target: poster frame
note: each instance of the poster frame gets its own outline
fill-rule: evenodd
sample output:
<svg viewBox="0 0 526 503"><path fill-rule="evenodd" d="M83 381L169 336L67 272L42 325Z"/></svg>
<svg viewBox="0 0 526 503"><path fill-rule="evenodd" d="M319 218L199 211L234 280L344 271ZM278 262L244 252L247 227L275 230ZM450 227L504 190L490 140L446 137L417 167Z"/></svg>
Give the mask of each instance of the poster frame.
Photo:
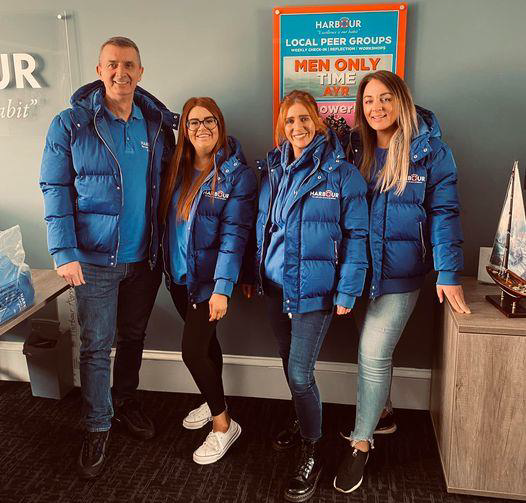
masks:
<svg viewBox="0 0 526 503"><path fill-rule="evenodd" d="M275 129L279 107L280 100L281 70L281 42L280 21L281 15L300 14L317 14L363 12L394 11L399 11L396 47L396 74L404 79L406 42L407 12L408 6L406 2L398 2L396 3L374 4L367 4L355 5L351 4L337 5L313 6L279 6L273 7L273 126Z"/></svg>

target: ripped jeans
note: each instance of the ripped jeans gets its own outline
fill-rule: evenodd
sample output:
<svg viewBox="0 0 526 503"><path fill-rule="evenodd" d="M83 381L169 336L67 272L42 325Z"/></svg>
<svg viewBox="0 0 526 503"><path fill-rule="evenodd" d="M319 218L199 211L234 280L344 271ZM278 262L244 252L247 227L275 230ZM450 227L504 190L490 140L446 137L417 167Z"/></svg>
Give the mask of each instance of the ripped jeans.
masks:
<svg viewBox="0 0 526 503"><path fill-rule="evenodd" d="M355 427L351 435L352 442L367 440L374 447L373 433L386 403L388 403L391 381L392 355L409 318L412 313L419 295L419 289L411 292L403 293L385 294L373 300L368 300L365 317L361 333L358 354L358 374L356 416Z"/></svg>

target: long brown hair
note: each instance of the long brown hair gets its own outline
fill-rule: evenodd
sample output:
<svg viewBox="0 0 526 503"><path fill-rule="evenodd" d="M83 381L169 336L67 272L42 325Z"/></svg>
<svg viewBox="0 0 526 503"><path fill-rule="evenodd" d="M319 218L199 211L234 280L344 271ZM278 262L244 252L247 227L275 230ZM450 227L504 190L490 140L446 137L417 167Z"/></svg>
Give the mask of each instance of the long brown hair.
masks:
<svg viewBox="0 0 526 503"><path fill-rule="evenodd" d="M177 219L188 220L192 205L201 185L212 169L215 169L212 185L212 194L214 193L218 174L215 158L219 150L223 148L223 155L218 165L229 156L227 135L223 115L216 102L211 97L192 97L184 103L178 134L177 146L164 179L160 203L160 211L161 221L165 221L178 177L182 175L180 196L177 203ZM209 165L193 181L193 167L195 155L195 150L189 139L187 127L187 120L190 112L196 105L207 109L217 120L219 137L217 143L212 151Z"/></svg>
<svg viewBox="0 0 526 503"><path fill-rule="evenodd" d="M302 104L307 110L315 126L315 132L324 134L326 137L328 129L320 116L316 101L310 93L298 90L294 90L285 96L280 105L275 131L275 143L279 146L286 140L285 127L286 119L289 108L296 103Z"/></svg>
<svg viewBox="0 0 526 503"><path fill-rule="evenodd" d="M398 108L397 128L390 140L385 164L379 175L377 187L384 192L396 187L396 194L401 194L406 187L410 161L410 147L413 136L418 130L417 114L410 91L404 81L397 74L384 70L380 70L368 74L362 79L359 85L356 98L355 123L360 135L363 148L359 169L366 180L370 180L372 167L375 161L375 148L377 141L376 131L369 125L364 114L363 99L365 88L371 80L376 79L386 86L395 98L394 103Z"/></svg>

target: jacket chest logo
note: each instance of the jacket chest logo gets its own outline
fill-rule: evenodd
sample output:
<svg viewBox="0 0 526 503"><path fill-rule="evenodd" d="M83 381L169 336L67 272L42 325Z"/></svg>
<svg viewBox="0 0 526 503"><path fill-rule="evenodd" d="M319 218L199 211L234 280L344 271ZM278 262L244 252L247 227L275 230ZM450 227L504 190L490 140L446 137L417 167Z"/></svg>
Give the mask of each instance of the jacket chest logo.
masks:
<svg viewBox="0 0 526 503"><path fill-rule="evenodd" d="M412 174L408 175L407 180L408 183L413 183L420 184L425 182L426 181L426 177L424 176L420 176L414 173L415 174Z"/></svg>
<svg viewBox="0 0 526 503"><path fill-rule="evenodd" d="M334 192L328 189L324 191L311 191L309 195L313 198L320 199L324 199L335 200L339 198L339 194L338 192Z"/></svg>
<svg viewBox="0 0 526 503"><path fill-rule="evenodd" d="M230 194L223 191L222 190L213 192L213 194L211 190L206 190L202 193L205 197L217 199L222 200L226 200L228 199Z"/></svg>

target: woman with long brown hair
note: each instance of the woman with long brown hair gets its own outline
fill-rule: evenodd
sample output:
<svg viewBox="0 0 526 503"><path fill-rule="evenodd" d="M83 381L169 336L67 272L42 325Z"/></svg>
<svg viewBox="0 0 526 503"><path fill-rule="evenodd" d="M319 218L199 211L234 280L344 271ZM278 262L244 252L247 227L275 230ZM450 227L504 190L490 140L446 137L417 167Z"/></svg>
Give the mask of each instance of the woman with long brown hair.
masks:
<svg viewBox="0 0 526 503"><path fill-rule="evenodd" d="M365 464L374 445L373 434L389 395L393 352L415 306L426 273L434 267L438 274L436 289L440 302L446 297L457 312L469 313L459 279L463 261L456 168L451 150L441 139L441 130L433 113L413 104L411 93L402 79L392 72L382 70L366 75L359 84L356 101L356 127L351 133L347 158L357 166L368 183L367 195L370 215L368 252L370 265L365 288L366 313L360 337L358 356L357 410L354 430L348 435L349 444L333 484L338 491L349 493L357 489L362 483Z"/></svg>
<svg viewBox="0 0 526 503"><path fill-rule="evenodd" d="M240 434L241 428L229 415L225 402L222 380L222 352L215 331L218 320L225 316L233 287L237 281L246 244L253 221L257 186L255 174L246 164L240 145L233 137L227 136L223 114L213 99L208 97L195 97L188 100L183 108L177 146L168 171L165 176L161 202L161 217L165 223L163 250L165 271L171 295L177 310L185 322L182 343L182 356L205 400L203 404L185 417L183 427L196 430L212 421L212 429L205 441L193 454L194 462L201 464L210 464L221 458Z"/></svg>

